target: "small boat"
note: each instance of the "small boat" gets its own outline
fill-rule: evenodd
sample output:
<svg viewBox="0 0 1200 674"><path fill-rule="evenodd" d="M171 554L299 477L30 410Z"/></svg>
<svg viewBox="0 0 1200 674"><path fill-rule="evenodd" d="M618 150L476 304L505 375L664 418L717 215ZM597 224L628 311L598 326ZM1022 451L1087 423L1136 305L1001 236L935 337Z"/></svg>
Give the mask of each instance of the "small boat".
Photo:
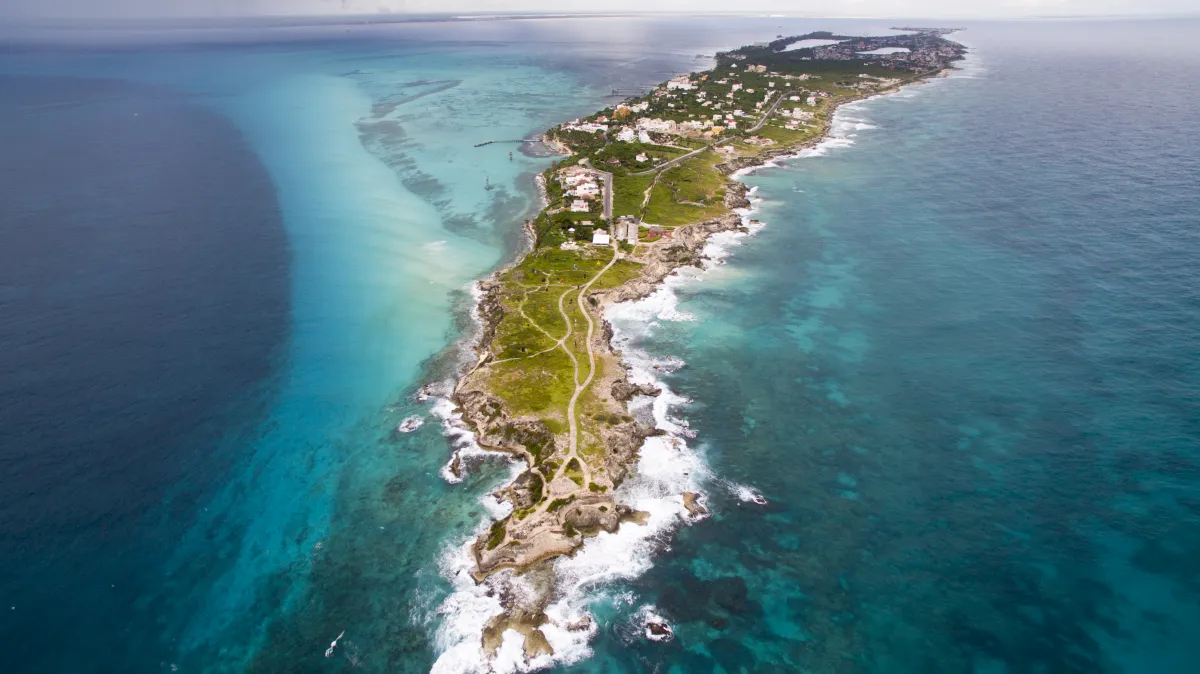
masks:
<svg viewBox="0 0 1200 674"><path fill-rule="evenodd" d="M490 183L489 179L485 177L485 190L488 191L492 190L493 188L494 187L490 185Z"/></svg>

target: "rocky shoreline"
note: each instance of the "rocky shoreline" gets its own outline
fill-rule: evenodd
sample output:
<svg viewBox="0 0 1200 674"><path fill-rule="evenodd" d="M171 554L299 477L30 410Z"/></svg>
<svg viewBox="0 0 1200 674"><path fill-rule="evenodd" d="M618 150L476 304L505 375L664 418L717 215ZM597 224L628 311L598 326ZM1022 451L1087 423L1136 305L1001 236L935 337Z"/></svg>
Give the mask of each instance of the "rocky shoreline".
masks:
<svg viewBox="0 0 1200 674"><path fill-rule="evenodd" d="M602 325L591 342L598 361L616 364L607 375L600 376L592 385L608 393L604 401L610 414L622 421L598 426L606 456L604 470L594 473L595 482L569 484L556 467L545 471L546 455L559 456L564 450L563 439L540 420L512 415L501 399L489 392L481 372L496 356L492 349L504 312L498 271L491 280L479 282L480 296L477 309L481 327L475 347L477 358L457 380L451 398L481 448L510 455L525 463L525 469L515 480L492 494L498 499L512 504L514 513L532 513L525 517L512 516L497 522L470 547L475 567L470 574L478 584L499 571L510 570L525 577L534 593L501 593L502 613L494 617L483 630L484 653L494 652L507 628L524 635L526 657L553 653L540 627L548 621L544 611L558 590L551 560L578 551L588 537L617 530L624 524L639 524L645 515L616 500L613 493L636 464L644 440L662 431L637 423L629 414L629 402L637 396L655 396L660 391L630 383L626 376L628 365L612 344L612 329L603 317L606 306L649 297L670 274L685 266L702 266L704 246L715 233L747 230L743 217L733 210L751 208L747 186L736 178L737 173L818 145L829 137L838 107L872 96L884 95L931 76L925 74L887 90L838 101L825 119L820 134L808 141L729 160L716 166L727 177L724 205L728 212L716 218L675 228L670 239L647 247L638 276L614 288L591 290L578 300L582 309L585 300ZM680 495L687 513L694 518L707 514L700 494L688 492ZM565 495L541 510L537 507L544 491ZM448 468L456 477L461 469L457 453Z"/></svg>

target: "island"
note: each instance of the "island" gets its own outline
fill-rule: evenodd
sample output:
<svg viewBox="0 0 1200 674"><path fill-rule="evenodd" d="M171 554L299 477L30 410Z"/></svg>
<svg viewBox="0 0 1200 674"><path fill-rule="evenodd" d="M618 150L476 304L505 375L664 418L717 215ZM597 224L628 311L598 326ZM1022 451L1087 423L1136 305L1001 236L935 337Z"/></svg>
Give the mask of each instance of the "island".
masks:
<svg viewBox="0 0 1200 674"><path fill-rule="evenodd" d="M633 419L628 401L659 392L630 383L604 316L605 306L648 296L663 279L681 266L699 264L704 241L714 233L746 228L738 209L750 206L745 185L732 178L736 172L814 145L827 135L837 106L944 73L966 48L945 38L946 29L903 28L901 35L858 37L821 32L776 39L717 54L711 70L681 75L594 114L548 129L541 141L564 156L538 178L546 206L525 224L531 247L518 261L482 283L478 313L483 327L476 346L477 359L463 370L451 397L482 448L517 456L525 470L495 495L511 505L511 514L495 522L472 546L476 583L502 570L538 576L537 597L505 598L505 610L483 630L484 651L494 652L508 628L524 635L527 656L549 653L550 646L539 629L547 619L542 610L555 594L552 559L575 552L588 537L639 524L644 515L621 501L616 491L636 467L642 441L659 432ZM692 517L705 514L702 495L684 492L678 496ZM455 455L448 469L457 474L461 458Z"/></svg>

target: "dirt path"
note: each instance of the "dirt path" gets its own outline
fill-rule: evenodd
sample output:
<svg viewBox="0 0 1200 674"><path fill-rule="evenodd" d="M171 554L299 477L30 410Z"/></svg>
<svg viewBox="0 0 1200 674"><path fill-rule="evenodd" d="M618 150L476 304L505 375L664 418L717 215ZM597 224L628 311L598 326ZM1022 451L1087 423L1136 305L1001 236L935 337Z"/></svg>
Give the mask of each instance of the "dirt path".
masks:
<svg viewBox="0 0 1200 674"><path fill-rule="evenodd" d="M566 334L562 338L557 339L539 324L526 314L523 308L527 294L518 307L518 312L527 322L544 335L555 342L553 346L538 352L524 356L495 360L488 364L493 365L507 362L537 357L561 347L575 362L575 356L564 346L565 342L571 335L571 326L568 321ZM559 296L559 305L560 313L563 299L572 291L568 288ZM578 383L578 368L576 363L576 372L574 380Z"/></svg>
<svg viewBox="0 0 1200 674"><path fill-rule="evenodd" d="M580 288L577 295L577 302L588 326L585 344L588 356L589 373L584 381L579 382L579 363L575 356L565 345L565 341L572 333L572 323L563 305L563 300L570 291L565 292L560 296L558 305L560 313L568 325L568 331L561 344L571 357L575 365L575 390L568 404L567 413L569 432L568 450L562 465L546 482L551 482L566 470L573 458L578 462L583 473L584 487L591 482L590 469L586 461L579 457L577 452L578 440L578 424L575 411L577 401L593 380L595 371L595 356L592 344L595 328L595 324L585 306L584 298L589 288L620 259L619 249L614 243L613 248L614 255L610 262ZM538 513L546 509L551 499L547 500L537 508Z"/></svg>
<svg viewBox="0 0 1200 674"><path fill-rule="evenodd" d="M579 458L577 454L577 445L578 427L575 410L578 399L590 384L594 377L595 371L595 354L593 348L593 340L595 324L590 315L584 303L584 298L587 292L594 283L613 266L620 257L619 249L615 243L613 249L613 256L609 263L587 282L580 290L577 296L577 304L588 325L585 345L588 358L589 371L586 379L578 385L568 405L569 439L569 448L568 463L571 458ZM590 470L585 460L579 459L584 475L585 483L590 482Z"/></svg>

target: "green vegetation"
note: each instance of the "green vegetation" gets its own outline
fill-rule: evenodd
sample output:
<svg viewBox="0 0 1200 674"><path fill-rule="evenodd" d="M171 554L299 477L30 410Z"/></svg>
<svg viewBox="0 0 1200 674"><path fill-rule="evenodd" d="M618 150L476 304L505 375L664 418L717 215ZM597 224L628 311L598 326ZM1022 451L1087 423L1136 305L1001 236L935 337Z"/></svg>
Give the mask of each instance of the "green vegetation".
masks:
<svg viewBox="0 0 1200 674"><path fill-rule="evenodd" d="M614 263L612 267L593 284L592 288L597 290L618 287L636 278L640 275L643 265L637 262L622 259Z"/></svg>
<svg viewBox="0 0 1200 674"><path fill-rule="evenodd" d="M488 550L494 549L500 545L505 538L507 533L506 529L508 518L493 522L490 528L488 541L486 546Z"/></svg>
<svg viewBox="0 0 1200 674"><path fill-rule="evenodd" d="M519 415L528 413L537 416L555 413L564 409L573 392L574 384L573 377L574 365L570 358L559 348L533 357L499 363L492 366L491 388L494 394L506 401L512 414Z"/></svg>
<svg viewBox="0 0 1200 674"><path fill-rule="evenodd" d="M596 493L603 493L607 491L607 487L594 482L590 482L588 486L589 490Z"/></svg>
<svg viewBox="0 0 1200 674"><path fill-rule="evenodd" d="M566 466L565 475L579 486L583 486L583 476L582 467L577 458L572 458Z"/></svg>
<svg viewBox="0 0 1200 674"><path fill-rule="evenodd" d="M547 512L555 512L561 508L569 504L576 499L573 495L569 497L552 500L547 507Z"/></svg>
<svg viewBox="0 0 1200 674"><path fill-rule="evenodd" d="M613 213L614 217L629 216L640 217L642 209L642 204L645 198L645 193L654 179L654 174L638 175L625 175L614 175L614 194Z"/></svg>
<svg viewBox="0 0 1200 674"><path fill-rule="evenodd" d="M676 226L705 220L718 216L724 212L723 191L726 178L714 167L718 162L709 152L688 160L663 172L651 192L644 219L653 224Z"/></svg>
<svg viewBox="0 0 1200 674"><path fill-rule="evenodd" d="M623 173L627 171L640 171L650 168L660 161L667 161L682 155L687 151L666 146L636 142L612 142L593 154L591 158L595 166L615 173ZM646 162L640 162L635 158L640 154L644 154L648 157Z"/></svg>
<svg viewBox="0 0 1200 674"><path fill-rule="evenodd" d="M543 499L543 491L544 483L542 478L537 472L531 472L530 485L531 500L535 504L540 503Z"/></svg>

